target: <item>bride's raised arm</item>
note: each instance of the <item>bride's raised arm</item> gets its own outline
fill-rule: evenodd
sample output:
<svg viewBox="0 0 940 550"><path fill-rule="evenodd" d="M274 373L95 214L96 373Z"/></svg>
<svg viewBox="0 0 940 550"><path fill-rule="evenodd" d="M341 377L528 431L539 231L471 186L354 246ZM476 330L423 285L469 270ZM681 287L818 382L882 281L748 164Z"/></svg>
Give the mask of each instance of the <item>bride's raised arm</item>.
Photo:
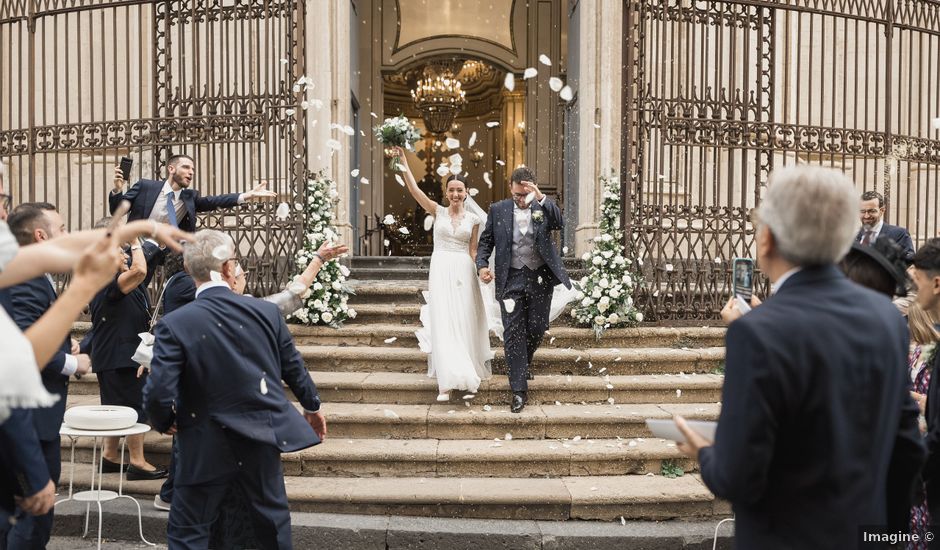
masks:
<svg viewBox="0 0 940 550"><path fill-rule="evenodd" d="M425 209L430 215L435 216L439 205L429 198L419 187L407 163L405 155L404 149L400 147L393 147L402 170L408 191L421 207Z"/></svg>

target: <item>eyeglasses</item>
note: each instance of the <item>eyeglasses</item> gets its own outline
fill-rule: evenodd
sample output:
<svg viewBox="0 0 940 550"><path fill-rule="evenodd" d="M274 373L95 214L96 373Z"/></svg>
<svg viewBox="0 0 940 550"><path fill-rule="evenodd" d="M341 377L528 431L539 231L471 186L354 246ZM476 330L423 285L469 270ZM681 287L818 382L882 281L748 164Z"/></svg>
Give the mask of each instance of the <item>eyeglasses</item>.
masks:
<svg viewBox="0 0 940 550"><path fill-rule="evenodd" d="M860 210L860 214L863 215L875 215L879 213L880 209L868 209L866 210Z"/></svg>
<svg viewBox="0 0 940 550"><path fill-rule="evenodd" d="M0 203L2 203L4 210L9 211L11 210L13 197L9 194L0 193Z"/></svg>
<svg viewBox="0 0 940 550"><path fill-rule="evenodd" d="M527 197L529 193L512 193L512 197L515 199L523 199Z"/></svg>

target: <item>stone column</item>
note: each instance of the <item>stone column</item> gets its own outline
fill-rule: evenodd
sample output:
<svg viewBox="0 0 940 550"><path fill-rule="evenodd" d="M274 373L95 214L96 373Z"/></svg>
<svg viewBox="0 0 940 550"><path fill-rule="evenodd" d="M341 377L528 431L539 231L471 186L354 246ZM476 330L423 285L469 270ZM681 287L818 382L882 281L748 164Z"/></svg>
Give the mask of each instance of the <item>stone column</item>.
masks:
<svg viewBox="0 0 940 550"><path fill-rule="evenodd" d="M307 92L310 105L306 112L307 144L307 157L308 169L314 172L321 170L336 182L339 195L335 223L341 241L352 246L353 233L349 218L351 138L339 130L331 129L331 124L349 125L351 121L350 75L348 70L350 51L350 4L346 1L324 0L305 0L305 63L307 76L316 85ZM337 151L327 145L330 138L339 141L342 145ZM316 108L317 99L322 103L321 109Z"/></svg>
<svg viewBox="0 0 940 550"><path fill-rule="evenodd" d="M622 96L622 51L624 39L622 32L623 9L621 0L597 0L590 2L581 2L580 32L581 46L579 101L580 142L578 152L578 225L575 231L575 251L578 256L592 247L589 240L598 234L601 198L598 178L603 174L619 174L620 166Z"/></svg>
<svg viewBox="0 0 940 550"><path fill-rule="evenodd" d="M526 94L524 90L509 91L504 89L502 93L503 98L500 122L502 141L501 157L506 162L503 173L506 175L501 185L507 186L512 172L517 166L525 163L526 125L525 115L526 109ZM521 78L517 85L522 84ZM495 180L494 186L498 184Z"/></svg>

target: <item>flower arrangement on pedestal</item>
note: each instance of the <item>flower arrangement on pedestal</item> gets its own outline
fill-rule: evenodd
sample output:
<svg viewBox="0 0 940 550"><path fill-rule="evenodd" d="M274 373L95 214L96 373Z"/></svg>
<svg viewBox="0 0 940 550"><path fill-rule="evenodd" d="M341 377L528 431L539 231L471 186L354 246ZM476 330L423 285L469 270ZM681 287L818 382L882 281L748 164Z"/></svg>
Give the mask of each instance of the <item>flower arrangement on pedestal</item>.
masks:
<svg viewBox="0 0 940 550"><path fill-rule="evenodd" d="M347 306L348 296L353 292L346 283L350 270L336 260L330 260L321 268L309 293L304 299L304 306L291 315L291 319L312 325L320 324L338 328L348 319L356 317L356 310ZM338 236L333 225L334 208L338 201L338 192L334 182L322 174L318 174L308 181L303 204L294 205L304 211L304 245L295 257L296 266L302 270L314 258L314 254L323 242L337 242Z"/></svg>
<svg viewBox="0 0 940 550"><path fill-rule="evenodd" d="M620 223L621 210L620 197L620 182L618 177L601 177L602 201L600 227L600 234L593 239L594 249L581 256L590 272L579 281L577 299L570 313L580 325L592 327L598 338L610 327L635 325L643 320L643 316L634 305L632 294L642 282L637 263L624 255L623 232Z"/></svg>

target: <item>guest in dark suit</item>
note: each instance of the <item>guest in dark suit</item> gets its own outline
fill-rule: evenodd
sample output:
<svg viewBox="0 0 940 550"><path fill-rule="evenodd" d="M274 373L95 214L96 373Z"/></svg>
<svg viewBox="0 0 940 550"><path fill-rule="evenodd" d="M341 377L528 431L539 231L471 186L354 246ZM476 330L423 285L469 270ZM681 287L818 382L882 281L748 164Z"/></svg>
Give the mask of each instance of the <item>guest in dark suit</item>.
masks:
<svg viewBox="0 0 940 550"><path fill-rule="evenodd" d="M125 180L119 167L115 168L114 188L109 195L109 207L112 214L123 199L131 203L128 221L143 219L149 219L176 226L185 231L195 231L196 212L205 212L223 208L231 208L257 197L275 197L276 193L266 190L266 183L259 184L250 191L243 193L234 193L204 197L190 187L195 174L194 160L186 155L174 155L169 158L167 165L168 178L164 181L142 179L124 193Z"/></svg>
<svg viewBox="0 0 940 550"><path fill-rule="evenodd" d="M551 237L551 231L563 229L563 218L557 205L540 191L535 182L535 175L529 168L519 167L511 175L511 198L491 204L485 229L480 237L476 259L476 264L480 278L485 283L496 281L496 297L500 304L504 333L504 345L512 395L511 412L521 412L527 400L527 382L532 359L548 327L553 288L560 283L570 288L571 284ZM494 274L489 267L490 256L495 252Z"/></svg>
<svg viewBox="0 0 940 550"><path fill-rule="evenodd" d="M885 211L885 201L882 195L874 191L867 191L861 195L860 214L862 225L855 238L855 242L865 245L871 245L881 236L885 236L896 242L905 251L905 260L910 261L915 253L911 236L906 228L885 223L883 219Z"/></svg>
<svg viewBox="0 0 940 550"><path fill-rule="evenodd" d="M856 547L860 525L905 530L915 482L925 452L918 429L918 408L909 393L910 381L907 371L908 333L905 322L888 298L851 282L833 265L848 251L858 227L857 200L852 182L840 172L801 164L774 173L757 214L757 260L773 285L773 295L742 317L733 298L722 313L731 323L727 331L725 377L715 443L706 441L677 416L677 422L689 442L679 449L700 462L702 480L716 496L731 501L735 514L735 547L752 549L837 548Z"/></svg>
<svg viewBox="0 0 940 550"><path fill-rule="evenodd" d="M53 358L44 367L41 374L43 384L50 393L59 396L58 402L52 407L34 409L31 413L33 428L41 446L49 477L57 484L61 473L60 439L59 432L63 419L68 390L69 376L73 374L86 374L90 369L90 358L85 354L72 355L71 339L66 336ZM25 331L49 310L57 298L51 277L47 274L1 291L9 295L9 300L0 301L20 329ZM8 224L19 245L23 246L56 238L67 233L64 222L54 206L48 203L25 203L18 206L8 218ZM26 516L11 529L7 539L10 548L44 548L50 539L53 520L53 510L40 517Z"/></svg>
<svg viewBox="0 0 940 550"><path fill-rule="evenodd" d="M199 231L184 251L185 265L197 286L196 301L165 316L157 325L152 370L144 392L145 406L157 431L177 434L180 461L168 527L168 548L207 548L211 523L231 483L241 485L252 507L255 536L261 548L291 548L290 517L279 453L299 450L317 444L325 435L326 429L318 394L277 306L257 299L234 294L225 280L234 278L235 250L231 238L218 231ZM289 401L281 381L289 386L305 411L303 418Z"/></svg>
<svg viewBox="0 0 940 550"><path fill-rule="evenodd" d="M90 307L94 337L91 353L92 363L98 378L101 404L131 407L137 410L139 422L146 422L147 418L142 405L142 393L147 374L138 377L139 365L131 359L140 341L138 334L149 330L150 314L149 300L143 283L148 273L147 257L141 244L132 244L124 253L127 259L122 265L122 269L112 282L98 293L91 302ZM153 466L147 461L144 454L144 435L140 434L126 438L130 464L126 466L128 480L160 479L167 476L167 470ZM120 470L119 438L105 438L103 450L103 471L115 472ZM107 225L109 219L103 219L97 225ZM150 252L158 251L157 247L151 247Z"/></svg>

